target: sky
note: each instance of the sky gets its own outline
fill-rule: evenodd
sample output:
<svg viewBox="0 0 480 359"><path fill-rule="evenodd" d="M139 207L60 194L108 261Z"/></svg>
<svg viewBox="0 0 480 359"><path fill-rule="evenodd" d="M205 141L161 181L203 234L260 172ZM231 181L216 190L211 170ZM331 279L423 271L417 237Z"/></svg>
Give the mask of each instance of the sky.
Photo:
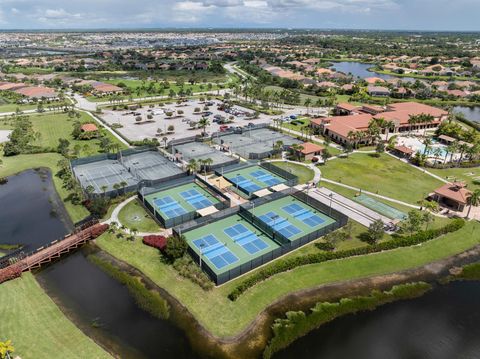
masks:
<svg viewBox="0 0 480 359"><path fill-rule="evenodd" d="M480 31L480 0L0 0L0 29L120 28L215 27L240 28L244 27L269 28L306 28L379 29L424 30L455 30Z"/></svg>

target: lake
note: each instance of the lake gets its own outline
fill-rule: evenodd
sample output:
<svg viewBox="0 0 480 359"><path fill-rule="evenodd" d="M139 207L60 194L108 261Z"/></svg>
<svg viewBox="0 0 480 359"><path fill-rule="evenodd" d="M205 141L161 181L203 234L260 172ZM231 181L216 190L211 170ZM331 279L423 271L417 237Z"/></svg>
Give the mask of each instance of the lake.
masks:
<svg viewBox="0 0 480 359"><path fill-rule="evenodd" d="M8 182L0 187L0 201L1 205L0 224L0 244L24 244L26 252L34 250L54 240L62 238L65 234L70 232L73 226L65 214L63 205L59 199L52 182L50 171L42 169L38 170L29 170L8 178Z"/></svg>
<svg viewBox="0 0 480 359"><path fill-rule="evenodd" d="M381 74L374 72L368 71L368 69L374 67L374 64L369 64L358 62L333 62L331 67L336 69L338 71L347 74L351 73L355 77L365 78L372 77L377 77L381 78L385 80L396 78L401 80L405 82L415 82L417 79L406 77L401 77L383 74Z"/></svg>
<svg viewBox="0 0 480 359"><path fill-rule="evenodd" d="M84 248L43 269L35 276L49 294L75 322L81 329L103 346L123 358L171 358L180 359L195 358L185 334L170 321L157 319L138 307L125 286L114 280L86 258L88 251ZM0 186L0 243L22 243L32 250L62 237L71 231L72 224L62 219L64 210L59 203L59 199L52 184L50 171L45 170L37 171L29 170L8 178L8 183Z"/></svg>
<svg viewBox="0 0 480 359"><path fill-rule="evenodd" d="M384 305L374 311L345 316L327 324L300 339L288 348L274 356L275 359L294 358L299 359L308 358L335 359L344 358L367 359L453 359L478 359L480 355L480 310L478 310L478 298L480 298L480 282L456 282L443 287L439 287L421 298Z"/></svg>
<svg viewBox="0 0 480 359"><path fill-rule="evenodd" d="M461 113L466 116L465 117L465 118L471 121L480 123L480 106L469 107L465 106L456 106L452 108L454 112Z"/></svg>
<svg viewBox="0 0 480 359"><path fill-rule="evenodd" d="M418 299L388 304L374 311L345 316L325 325L297 341L290 347L276 355L276 359L301 358L410 359L423 358L440 359L461 358L465 359L478 358L480 351L480 311L478 305L480 282L458 282L439 288ZM81 329L105 348L123 358L144 358L183 359L199 357L192 349L185 333L169 320L160 320L139 308L124 286L110 277L87 259L90 248L86 247L44 268L35 276L49 294ZM11 177L6 185L0 186L0 199L2 203L0 210L0 237L2 243L26 243L31 249L36 248L62 236L71 230L71 223L62 219L61 209L48 172L30 170Z"/></svg>

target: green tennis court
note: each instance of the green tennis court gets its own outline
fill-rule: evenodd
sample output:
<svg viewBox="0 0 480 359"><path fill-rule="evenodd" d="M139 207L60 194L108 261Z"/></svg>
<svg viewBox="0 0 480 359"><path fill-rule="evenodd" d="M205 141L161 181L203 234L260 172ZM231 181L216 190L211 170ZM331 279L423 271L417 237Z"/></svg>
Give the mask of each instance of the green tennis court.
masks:
<svg viewBox="0 0 480 359"><path fill-rule="evenodd" d="M145 200L165 219L169 219L181 216L187 213L193 212L219 203L220 201L203 188L197 184L192 182L178 187L174 187L166 190L156 192L145 196Z"/></svg>
<svg viewBox="0 0 480 359"><path fill-rule="evenodd" d="M335 222L332 218L301 201L291 196L287 196L262 205L250 210L253 214L270 227L282 234L291 241L293 241L317 230L327 226Z"/></svg>
<svg viewBox="0 0 480 359"><path fill-rule="evenodd" d="M408 216L404 213L395 208L383 203L376 200L366 195L362 194L354 198L354 200L360 203L366 207L371 209L391 219L395 219L404 220Z"/></svg>
<svg viewBox="0 0 480 359"><path fill-rule="evenodd" d="M283 183L288 181L284 178L279 176L259 166L253 166L237 170L224 174L224 177L230 181L233 185L243 192L249 195L256 191Z"/></svg>
<svg viewBox="0 0 480 359"><path fill-rule="evenodd" d="M278 248L280 246L237 214L187 232L183 233L191 249L201 256L202 262L207 264L217 275L221 274L246 263Z"/></svg>

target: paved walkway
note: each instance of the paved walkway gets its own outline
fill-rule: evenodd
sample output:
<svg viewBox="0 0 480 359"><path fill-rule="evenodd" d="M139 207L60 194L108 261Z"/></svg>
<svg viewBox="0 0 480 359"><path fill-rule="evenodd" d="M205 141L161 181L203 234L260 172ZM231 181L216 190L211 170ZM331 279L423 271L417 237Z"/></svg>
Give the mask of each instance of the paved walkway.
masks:
<svg viewBox="0 0 480 359"><path fill-rule="evenodd" d="M368 227L375 221L380 219L386 226L392 223L392 219L384 216L358 203L324 187L320 187L309 191L309 196L338 211L366 227Z"/></svg>
<svg viewBox="0 0 480 359"><path fill-rule="evenodd" d="M420 206L411 204L409 203L398 200L385 196L374 193L367 191L348 185L328 179L323 177L322 181L333 184L349 189L369 195L375 197L379 198L408 207L416 209L420 209Z"/></svg>
<svg viewBox="0 0 480 359"><path fill-rule="evenodd" d="M119 204L117 206L113 211L109 219L102 222L102 224L110 224L114 222L118 224L118 228L122 228L122 224L118 217L121 210L128 204L133 201L137 199L137 195L130 197L125 200ZM172 234L172 229L164 229L163 231L157 232L137 232L136 235L137 236L160 235L167 237ZM132 234L129 228L124 228L123 231L128 234Z"/></svg>

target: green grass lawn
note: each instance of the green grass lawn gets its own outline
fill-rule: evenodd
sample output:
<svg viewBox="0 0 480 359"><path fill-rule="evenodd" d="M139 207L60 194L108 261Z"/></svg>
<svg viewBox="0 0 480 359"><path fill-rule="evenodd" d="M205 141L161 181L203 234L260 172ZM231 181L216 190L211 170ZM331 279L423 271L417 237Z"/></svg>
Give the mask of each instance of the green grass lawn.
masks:
<svg viewBox="0 0 480 359"><path fill-rule="evenodd" d="M138 200L133 200L126 205L119 213L119 220L121 224L130 229L134 228L141 232L146 232L153 233L161 231L162 229L150 216L139 202Z"/></svg>
<svg viewBox="0 0 480 359"><path fill-rule="evenodd" d="M242 278L237 279L213 290L206 292L188 280L181 277L169 266L162 262L158 251L142 244L139 238L133 242L115 238L109 234L105 234L96 241L99 246L118 258L129 263L140 270L157 284L183 303L204 326L215 335L226 337L234 335L246 327L267 306L279 298L292 292L324 284L376 275L391 273L429 263L464 251L480 243L480 238L476 234L480 229L479 222L469 222L465 227L458 231L417 246L392 250L364 256L354 257L305 266L274 276L250 289L234 302L227 299L227 295Z"/></svg>
<svg viewBox="0 0 480 359"><path fill-rule="evenodd" d="M314 171L311 169L299 164L296 164L288 162L273 162L274 165L287 171L297 176L299 184L303 184L313 180L314 176Z"/></svg>
<svg viewBox="0 0 480 359"><path fill-rule="evenodd" d="M386 196L409 203L415 204L435 189L442 185L442 182L388 155L384 154L378 158L365 154L352 154L347 158L337 159L330 161L324 166L321 167L322 177Z"/></svg>
<svg viewBox="0 0 480 359"><path fill-rule="evenodd" d="M461 181L467 183L469 189L480 188L480 186L473 183L474 180L477 179L480 181L480 167L474 168L458 168L440 169L436 169L430 168L426 170L437 175L447 180L452 181Z"/></svg>
<svg viewBox="0 0 480 359"><path fill-rule="evenodd" d="M327 188L348 198L355 200L356 191L346 188L333 184L325 182L321 182L320 186ZM413 210L413 208L389 201L376 197L372 197L377 201L397 209L407 214L409 211ZM447 224L450 220L447 218L439 217L435 217L434 222L429 225L429 228L436 228L441 227Z"/></svg>
<svg viewBox="0 0 480 359"><path fill-rule="evenodd" d="M79 157L90 156L100 153L99 139L83 140L77 140L73 138L72 133L75 121L95 123L97 122L85 113L81 112L79 118L69 118L67 114L61 113L54 114L52 113L37 114L29 116L35 131L40 133L40 138L33 143L34 145L56 149L60 138L67 139L70 143L70 149L73 149L77 144L79 147ZM118 144L122 150L127 147L108 131L102 130L104 134L114 143ZM12 129L12 123L8 120L0 120L0 129ZM101 126L97 124L99 128Z"/></svg>
<svg viewBox="0 0 480 359"><path fill-rule="evenodd" d="M18 109L21 111L29 110L38 108L37 107L37 105L31 104L23 104L9 103L5 103L0 105L0 113L3 113L14 112Z"/></svg>
<svg viewBox="0 0 480 359"><path fill-rule="evenodd" d="M0 309L0 340L10 339L15 349L12 358L18 356L25 359L32 358L73 358L110 358L112 357L72 323L64 315L38 284L31 273L26 273L20 278L2 284L0 290L0 301L3 305Z"/></svg>

